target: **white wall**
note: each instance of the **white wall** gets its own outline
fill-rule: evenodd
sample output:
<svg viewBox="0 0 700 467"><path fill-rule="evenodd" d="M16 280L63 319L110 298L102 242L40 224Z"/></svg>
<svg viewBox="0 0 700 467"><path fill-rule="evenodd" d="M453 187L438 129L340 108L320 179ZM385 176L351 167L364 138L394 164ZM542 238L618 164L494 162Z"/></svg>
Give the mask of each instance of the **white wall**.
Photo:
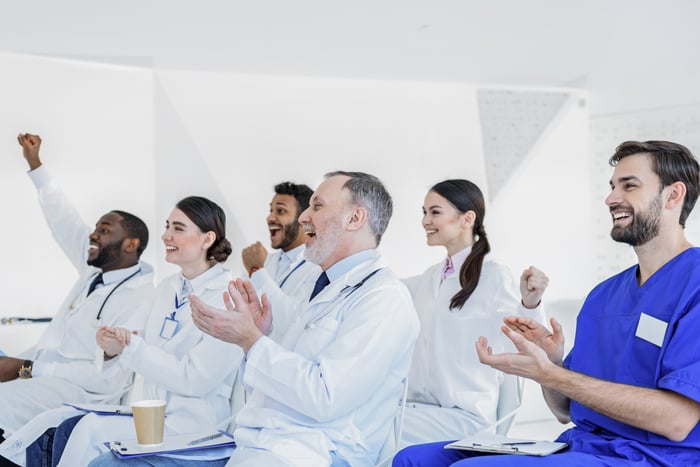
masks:
<svg viewBox="0 0 700 467"><path fill-rule="evenodd" d="M533 265L545 271L550 278L550 284L546 293L546 302L563 299L577 299L583 297L593 285L592 236L592 217L590 199L590 162L588 142L588 111L585 93L571 92L563 106L532 147L526 157L491 205L491 213L486 216L494 254L503 260L518 275L528 266Z"/></svg>
<svg viewBox="0 0 700 467"><path fill-rule="evenodd" d="M275 183L289 179L316 187L324 173L337 169L366 171L377 175L386 183L394 197L396 211L382 245L384 251L397 262L397 268L407 273L418 273L431 260L427 249L421 247L420 209L424 193L431 183L452 173L465 173L481 165L478 125L473 89L469 86L302 78L286 78L231 74L157 71L157 114L167 106L178 118L177 127L164 118L156 121L156 131L179 142L169 145L168 156L175 175L182 161L196 159L207 168L206 177L226 200L228 214L237 227L233 239L238 248L256 240L268 238L264 220ZM187 177L183 173L176 191L201 184L201 180L184 182ZM403 252L407 246L419 250L408 258ZM161 148L157 137L156 152Z"/></svg>
<svg viewBox="0 0 700 467"><path fill-rule="evenodd" d="M0 209L5 220L0 238L3 244L2 261L5 267L0 270L3 304L0 316L45 316L53 314L78 275L53 241L39 209L34 188L26 175L27 167L16 139L19 132L39 133L43 138L42 156L46 166L58 179L83 215L85 222L91 225L103 214L112 209L127 210L140 216L152 226L155 218L153 144L152 73L142 70L0 54L0 100L3 104L0 121ZM15 350L29 346L38 336L35 328L0 325L0 349ZM145 252L145 259L153 261L153 249Z"/></svg>
<svg viewBox="0 0 700 467"><path fill-rule="evenodd" d="M0 204L5 222L1 235L3 246L2 261L5 266L0 272L4 301L1 316L23 315L42 316L55 309L76 277L69 263L53 242L39 209L34 188L26 175L27 167L16 139L18 132L39 133L44 140L42 158L91 226L102 214L114 208L134 212L152 225L154 220L154 191L152 77L150 72L131 68L107 67L55 60L0 54L0 101L4 104L0 117ZM154 258L150 249L146 257Z"/></svg>

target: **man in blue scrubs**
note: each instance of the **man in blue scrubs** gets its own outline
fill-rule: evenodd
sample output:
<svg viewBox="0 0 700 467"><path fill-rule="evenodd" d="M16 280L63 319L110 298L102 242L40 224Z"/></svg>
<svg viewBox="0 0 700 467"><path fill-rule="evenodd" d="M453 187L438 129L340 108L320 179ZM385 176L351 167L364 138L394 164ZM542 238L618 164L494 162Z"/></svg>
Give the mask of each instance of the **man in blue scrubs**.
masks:
<svg viewBox="0 0 700 467"><path fill-rule="evenodd" d="M486 455L443 448L445 442L413 446L400 452L394 460L394 466L587 466L700 466L700 340L697 336L700 328L700 250L689 243L684 234L685 221L696 203L700 189L700 166L686 147L669 142L651 141L645 143L624 142L609 161L615 169L610 181L611 191L606 200L613 222L611 236L615 241L627 243L633 247L640 263L599 284L589 295L578 317L575 345L567 357L563 358L564 339L559 323L551 319L552 331L526 318L507 317L503 331L516 345L519 353L494 355L483 336L476 345L481 362L508 373L530 378L541 384L548 406L562 423L573 421L575 425L557 438L570 444L565 451L545 457Z"/></svg>

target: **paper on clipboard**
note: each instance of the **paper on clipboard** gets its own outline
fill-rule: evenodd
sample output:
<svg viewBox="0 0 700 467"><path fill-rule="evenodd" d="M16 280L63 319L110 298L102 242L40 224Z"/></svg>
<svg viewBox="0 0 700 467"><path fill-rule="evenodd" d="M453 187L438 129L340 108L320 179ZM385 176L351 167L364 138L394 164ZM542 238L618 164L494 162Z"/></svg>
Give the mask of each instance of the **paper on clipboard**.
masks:
<svg viewBox="0 0 700 467"><path fill-rule="evenodd" d="M140 446L135 439L119 441L104 442L105 446L119 459L124 459L163 454L173 454L215 448L234 447L235 445L232 434L222 430L218 430L181 435L165 436L161 444L154 446Z"/></svg>
<svg viewBox="0 0 700 467"><path fill-rule="evenodd" d="M539 456L545 456L556 452L567 447L567 443L561 442L555 442L526 439L516 439L489 433L479 433L446 445L444 448L449 449L457 449L481 452L509 454Z"/></svg>

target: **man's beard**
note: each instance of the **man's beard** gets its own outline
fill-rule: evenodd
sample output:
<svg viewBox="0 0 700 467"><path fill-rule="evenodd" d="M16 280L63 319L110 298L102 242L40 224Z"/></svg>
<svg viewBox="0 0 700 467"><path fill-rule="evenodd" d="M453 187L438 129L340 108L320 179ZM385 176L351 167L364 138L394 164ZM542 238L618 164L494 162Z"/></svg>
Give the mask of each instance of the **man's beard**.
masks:
<svg viewBox="0 0 700 467"><path fill-rule="evenodd" d="M106 264L112 263L118 261L120 257L121 246L121 242L116 243L112 243L101 247L100 251L97 257L92 260L88 259L87 264L95 267L102 268Z"/></svg>
<svg viewBox="0 0 700 467"><path fill-rule="evenodd" d="M336 222L329 222L322 238L315 236L315 239L311 246L306 248L304 255L307 260L315 264L320 265L331 256L340 240L340 235L342 231L340 223Z"/></svg>
<svg viewBox="0 0 700 467"><path fill-rule="evenodd" d="M283 238L275 248L285 251L295 242L298 236L301 226L298 222L293 222L295 223L287 224L282 226L283 234Z"/></svg>
<svg viewBox="0 0 700 467"><path fill-rule="evenodd" d="M662 204L661 193L649 204L648 209L644 212L635 212L632 223L625 227L613 227L611 231L611 237L616 241L628 244L632 246L639 246L643 245L654 238L658 235Z"/></svg>

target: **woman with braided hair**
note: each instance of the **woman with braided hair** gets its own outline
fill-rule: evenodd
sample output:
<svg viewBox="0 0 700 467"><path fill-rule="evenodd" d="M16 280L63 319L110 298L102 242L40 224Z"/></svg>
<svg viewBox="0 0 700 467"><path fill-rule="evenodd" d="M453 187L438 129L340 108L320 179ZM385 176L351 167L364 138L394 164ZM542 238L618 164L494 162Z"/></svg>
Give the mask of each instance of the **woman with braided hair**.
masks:
<svg viewBox="0 0 700 467"><path fill-rule="evenodd" d="M526 269L520 277L520 294L509 268L490 260L490 247L484 226L485 204L481 190L472 182L462 179L444 180L433 186L425 197L422 222L429 246L443 246L448 257L419 275L405 280L413 298L421 323L421 329L414 352L412 365L408 380L408 398L402 438L402 446L448 439L459 439L495 423L499 387L503 377L502 373L479 362L475 347L478 336L486 336L495 353L500 353L512 345L499 330L504 317L514 315L528 316L544 322L544 313L539 303L549 280L544 273L533 267Z"/></svg>

